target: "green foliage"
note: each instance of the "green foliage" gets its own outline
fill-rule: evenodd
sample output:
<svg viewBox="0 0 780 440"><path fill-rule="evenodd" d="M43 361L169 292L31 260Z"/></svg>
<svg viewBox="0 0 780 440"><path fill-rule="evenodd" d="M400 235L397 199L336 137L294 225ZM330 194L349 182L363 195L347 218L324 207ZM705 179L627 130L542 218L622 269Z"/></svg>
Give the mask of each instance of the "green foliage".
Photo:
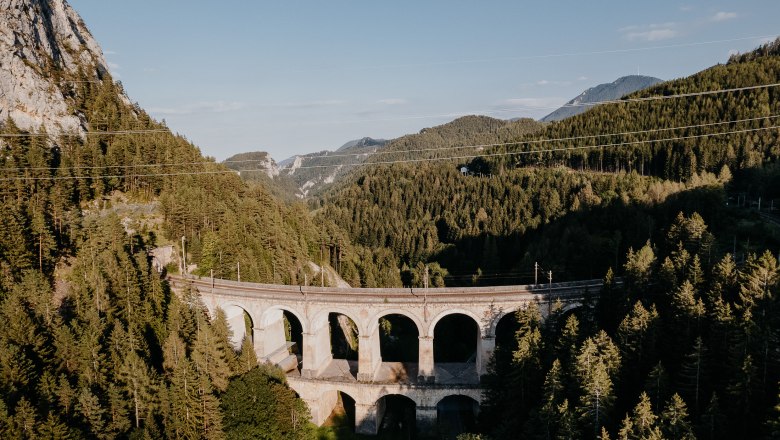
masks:
<svg viewBox="0 0 780 440"><path fill-rule="evenodd" d="M231 380L225 393L222 397L222 411L224 415L223 421L226 439L244 439L249 438L273 440L282 438L293 439L314 439L314 428L309 421L309 411L305 404L287 386L282 372L262 365L253 369L247 373Z"/></svg>

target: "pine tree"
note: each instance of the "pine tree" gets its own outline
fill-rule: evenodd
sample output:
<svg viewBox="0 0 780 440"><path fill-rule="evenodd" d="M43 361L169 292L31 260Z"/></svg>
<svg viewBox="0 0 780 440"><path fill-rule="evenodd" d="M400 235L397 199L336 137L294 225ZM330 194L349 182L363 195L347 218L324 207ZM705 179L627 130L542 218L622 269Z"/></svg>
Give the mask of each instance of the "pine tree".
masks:
<svg viewBox="0 0 780 440"><path fill-rule="evenodd" d="M258 359L252 341L246 334L242 342L241 351L237 359L237 367L236 372L239 374L243 374L258 366Z"/></svg>
<svg viewBox="0 0 780 440"><path fill-rule="evenodd" d="M691 440L696 439L692 428L688 420L688 416L686 404L679 395L675 393L669 401L661 416L662 430L666 438L685 440Z"/></svg>
<svg viewBox="0 0 780 440"><path fill-rule="evenodd" d="M669 387L669 378L662 363L659 361L656 365L650 372L645 383L645 391L649 396L654 407L654 412L659 413L661 410L661 406L667 398Z"/></svg>
<svg viewBox="0 0 780 440"><path fill-rule="evenodd" d="M683 392L693 404L694 414L699 413L701 399L706 395L706 386L709 382L708 351L700 336L695 342L690 353L685 358L680 369L680 388Z"/></svg>

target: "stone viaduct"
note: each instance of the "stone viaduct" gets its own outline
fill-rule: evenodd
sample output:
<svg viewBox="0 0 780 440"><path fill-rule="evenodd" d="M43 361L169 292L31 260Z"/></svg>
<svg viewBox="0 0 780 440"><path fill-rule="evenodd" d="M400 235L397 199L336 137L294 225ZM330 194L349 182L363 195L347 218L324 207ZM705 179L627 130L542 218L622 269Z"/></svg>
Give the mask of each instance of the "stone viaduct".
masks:
<svg viewBox="0 0 780 440"><path fill-rule="evenodd" d="M487 364L496 346L496 329L501 318L535 301L540 303L543 315L549 311L549 305L560 299L566 309L578 306L585 295L598 292L602 285L602 279L553 284L468 288L390 289L330 288L259 284L207 278L168 276L174 291L196 290L213 317L218 307L225 311L234 334L234 345L238 346L248 330L259 360L279 365L286 370L289 384L309 406L314 424L320 425L330 416L342 392L354 400L356 433L376 434L383 419L385 408L383 396L402 395L412 400L416 407L417 430L424 430L436 424L438 403L450 396L463 396L473 399L475 409L482 399L480 377L486 373ZM454 314L465 315L477 324L478 334L475 355L466 363L437 365L434 361L434 337L437 324L444 318ZM411 320L417 328L419 353L417 362L403 365L383 361L380 346L380 319L389 315L401 315ZM333 313L351 318L358 330L358 361L334 359L332 352L329 317ZM285 314L298 320L302 333L302 347L293 351L285 331Z"/></svg>

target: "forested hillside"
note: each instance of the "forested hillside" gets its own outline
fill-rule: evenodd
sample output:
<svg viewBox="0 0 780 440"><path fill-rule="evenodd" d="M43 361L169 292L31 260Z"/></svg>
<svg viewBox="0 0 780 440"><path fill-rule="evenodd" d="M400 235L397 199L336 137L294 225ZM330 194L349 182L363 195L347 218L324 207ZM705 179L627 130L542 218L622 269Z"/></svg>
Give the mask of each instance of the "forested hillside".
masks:
<svg viewBox="0 0 780 440"><path fill-rule="evenodd" d="M624 97L625 102L598 106L585 113L550 125L537 136L528 136L516 145L504 146L490 151L496 156L489 160L496 170L526 166L566 166L574 169L593 170L604 172L631 171L672 180L687 180L694 174L706 171L716 173L725 165L733 171L757 166L780 157L777 126L780 119L780 59L778 40L749 54L733 57L726 65L718 65L686 78L665 82L640 92ZM737 89L730 92L700 94L701 92L726 90Z"/></svg>
<svg viewBox="0 0 780 440"><path fill-rule="evenodd" d="M623 283L618 283L611 270L607 274L605 287L597 301L589 302L573 313L563 313L553 304L551 316L543 321L541 314L550 305L537 304L517 313L513 337L500 339L482 415L482 429L496 438L685 439L736 439L776 438L780 431L780 408L777 404L780 356L778 298L780 283L777 259L769 252L751 253L743 264L737 264L730 253L713 261L710 250L716 239L696 212L664 225L665 234L637 249L631 249L621 270Z"/></svg>
<svg viewBox="0 0 780 440"><path fill-rule="evenodd" d="M20 129L10 118L0 122L0 226L0 314L6 323L0 330L0 438L240 438L252 429L277 433L279 437L312 436L311 424L290 424L289 414L307 421L308 410L285 385L283 376L269 368L246 375L256 364L253 348L234 352L224 318L210 319L196 296L175 297L150 264L149 250L161 244L186 242L188 262L197 273L235 278L239 262L243 280L295 283L304 278L310 261L318 261L322 242L331 242L324 228L316 227L303 205L288 205L274 198L263 185L244 184L235 173L203 157L195 146L149 117L139 106L130 105L121 87L107 73L85 63L74 71L51 62L41 71L62 91L72 113L84 118L85 133ZM117 193L139 205L159 207L148 227L137 227L131 219L119 217L112 205ZM256 429L234 418L253 411L286 416L268 418ZM246 403L246 391L230 392L234 381L239 390L248 385L265 397ZM353 265L369 276L378 269L370 257ZM225 407L243 409L223 416ZM166 269L179 270L175 262Z"/></svg>
<svg viewBox="0 0 780 440"><path fill-rule="evenodd" d="M414 268L421 263L436 263L449 272L448 284L525 282L536 260L559 274L557 279L597 276L609 267L619 266L627 249L660 234L661 221L684 211L700 210L719 232L755 243L763 237L758 229L739 228L739 222L716 220L732 189L722 186L735 175L740 183L747 170L775 161L780 156L775 125L780 118L780 86L780 57L775 54L777 42L749 54L733 58L729 64L716 66L687 78L665 83L631 96L628 102L602 105L583 114L517 135L506 141L505 126L485 118L467 118L395 141L387 150L399 152L388 159L399 163L377 168L360 168L323 197L321 217L335 221L349 232L354 242L370 246L387 246L402 265ZM762 85L754 89L702 95L698 92ZM699 95L636 101L643 98L694 93ZM431 158L464 157L459 159L420 163L415 160ZM458 127L491 126L470 135L468 129ZM470 145L502 144L477 148L449 148ZM676 139L642 144L647 139ZM753 199L770 194L752 191ZM698 192L680 192L699 187Z"/></svg>

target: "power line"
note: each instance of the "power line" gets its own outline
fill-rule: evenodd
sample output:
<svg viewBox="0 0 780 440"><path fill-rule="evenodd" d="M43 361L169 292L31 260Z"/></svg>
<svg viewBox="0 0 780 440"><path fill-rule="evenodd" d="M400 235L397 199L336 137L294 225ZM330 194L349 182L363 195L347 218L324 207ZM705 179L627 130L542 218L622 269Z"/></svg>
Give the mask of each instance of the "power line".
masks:
<svg viewBox="0 0 780 440"><path fill-rule="evenodd" d="M83 180L90 179L113 178L142 177L155 177L174 176L197 175L226 174L234 174L237 172L230 170L226 170L222 171L211 171L189 172L154 173L144 174L118 175L106 175L84 176L58 176L36 177L22 177L0 178L0 181L7 181L34 180L38 181L43 180Z"/></svg>
<svg viewBox="0 0 780 440"><path fill-rule="evenodd" d="M780 83L770 83L729 89L725 89L669 95L660 95L648 97L598 101L597 102L565 105L562 107L578 107L626 103L645 102L702 96L760 89L778 87ZM363 155L367 153L344 153L340 154L306 155L297 156L304 160L331 157L353 157ZM449 147L452 148L472 148L489 147L516 144L520 142L508 142L505 143L478 145L458 147ZM656 131L673 130L673 128L665 129L649 130L625 133L623 134L637 134ZM419 152L448 149L449 148L437 149L432 149L410 150L406 152ZM244 160L240 161L226 161L223 163L234 163L255 162L259 160ZM372 154L391 154L397 151L378 151ZM679 127L680 129L687 128L693 128L701 126L707 126L707 124L684 127ZM567 140L582 139L588 137L576 137L564 139ZM421 118L430 117L428 116L414 116ZM451 115L433 115L436 116L453 116ZM474 113L487 113L485 112L471 112ZM722 124L731 123L729 122L723 122ZM544 107L533 107L536 108L546 108ZM709 124L716 125L721 123ZM598 135L601 136L610 136L608 135ZM751 119L741 120L748 121Z"/></svg>
<svg viewBox="0 0 780 440"><path fill-rule="evenodd" d="M715 40L696 42L621 49L611 49L590 51L557 53L509 57L499 57L465 60L457 60L422 63L394 64L377 65L371 66L349 67L350 70L359 70L416 67L444 65L473 64L489 62L528 60L558 58L582 56L605 55L647 51L701 46L705 45L735 42L753 40L774 39L778 36L776 35L769 35L742 37L730 39ZM329 68L325 67L313 68L316 70L324 70L343 69L343 66Z"/></svg>
<svg viewBox="0 0 780 440"><path fill-rule="evenodd" d="M538 144L554 142L589 139L597 138L640 134L688 129L757 121L778 118L780 115L776 115L716 122L683 126L653 129L616 133L578 136L550 139L541 139L521 140L509 142L448 147L419 149L410 150L376 151L371 155L388 154L411 153L449 150L454 149L485 148L523 144ZM347 157L352 157L366 155L366 153L347 153L345 154L339 154L312 156L298 156L304 159ZM222 163L256 162L260 160L243 160L241 161L226 161Z"/></svg>
<svg viewBox="0 0 780 440"><path fill-rule="evenodd" d="M148 130L130 130L108 131L89 131L82 134L89 136L114 135L145 134L148 133L170 133L170 130L164 129L152 129ZM13 134L0 134L0 138L16 138L39 137L70 136L80 136L80 133L17 133Z"/></svg>
<svg viewBox="0 0 780 440"><path fill-rule="evenodd" d="M348 166L381 165L404 163L414 163L461 159L472 159L478 157L493 157L568 151L621 146L695 139L761 131L780 128L780 124L774 126L695 135L674 137L662 139L646 140L607 144L572 147L567 147L522 151L475 155L468 155L437 158L411 159L355 164ZM157 173L122 175L71 176L20 177L0 178L0 181L41 180L70 180L107 178L146 177L221 174L237 173L236 171L227 170L223 171L182 172L174 173ZM335 167L332 165L301 167L302 168L320 168Z"/></svg>
<svg viewBox="0 0 780 440"><path fill-rule="evenodd" d="M369 165L381 165L401 163L417 163L431 161L440 161L462 159L472 159L478 157L493 157L545 153L580 150L622 146L661 142L665 142L694 139L760 131L780 128L780 125L772 125L774 126L757 128L696 135L674 137L661 139L643 140L626 142L572 147L567 147L533 150L485 154L453 156L433 158L413 159L406 159L386 161L368 162L351 164L331 165L315 165L298 167L298 169L345 167L350 166L355 167Z"/></svg>
<svg viewBox="0 0 780 440"><path fill-rule="evenodd" d="M613 137L658 132L679 130L758 121L779 118L780 114L760 117L740 119L683 126L614 133L579 136L500 143L425 149L393 151L383 152L387 154L398 153L412 153L432 151L441 151L474 148L487 148L503 146L540 144L607 137ZM208 161L195 161L191 162L175 162L155 164L137 164L90 166L76 166L66 168L72 170L107 169L125 169L203 165L220 165L219 163ZM443 160L494 156L490 154L482 154L478 155L458 156L436 158L411 159L392 161L383 161L333 165L314 165L297 167L302 169L315 168L326 168L342 166L358 166L363 165L414 162L429 160ZM636 141L579 147L575 149L588 148L610 147L642 143L686 139L691 137L724 135L734 133L741 133L742 131L715 133L665 139ZM14 168L0 168L4 170L24 172L25 171L47 171L61 169L58 167L18 167ZM512 152L509 154L524 154L550 152L558 150L536 150L524 152ZM254 160L226 161L222 163L249 163L262 161L258 159ZM224 173L233 172L265 171L256 169L243 169L239 170L223 171ZM349 155L328 155L318 156L323 158L332 157L353 156ZM764 127L756 130L768 129L774 127ZM147 174L143 176L149 176L157 174ZM112 176L105 177L125 177L124 176Z"/></svg>
<svg viewBox="0 0 780 440"><path fill-rule="evenodd" d="M336 120L321 122L317 124L357 123L371 121L388 121L418 119L427 119L437 117L455 117L478 113L480 114L499 113L505 113L515 111L510 109L503 109L501 110L485 110L465 112L441 114L417 115L404 116L393 118L345 120ZM748 90L769 87L776 87L780 84L771 84L755 86L751 86L744 88L726 89L713 91L697 92L686 94L655 96L657 97L636 98L636 100L643 101L670 99L682 97L699 96L726 92ZM622 100L608 100L580 105L578 106L605 104L628 103L633 101L629 99ZM556 109L560 107L531 106L521 106L519 105L514 108L523 109ZM570 105L574 107L578 105Z"/></svg>

